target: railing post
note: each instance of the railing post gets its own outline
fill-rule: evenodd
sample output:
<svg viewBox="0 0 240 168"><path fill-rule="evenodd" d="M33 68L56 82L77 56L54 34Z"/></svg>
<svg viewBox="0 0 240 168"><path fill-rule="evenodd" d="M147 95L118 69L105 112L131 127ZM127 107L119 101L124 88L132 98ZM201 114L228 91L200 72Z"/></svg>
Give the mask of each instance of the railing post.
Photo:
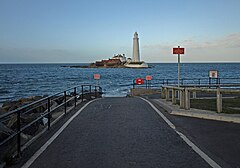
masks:
<svg viewBox="0 0 240 168"><path fill-rule="evenodd" d="M74 106L76 107L77 100L77 96L76 87L74 87Z"/></svg>
<svg viewBox="0 0 240 168"><path fill-rule="evenodd" d="M196 99L197 98L197 94L196 91L193 91L192 95L193 93L193 99Z"/></svg>
<svg viewBox="0 0 240 168"><path fill-rule="evenodd" d="M220 91L220 89L218 86L217 91L217 96L216 94L217 98L217 112L220 113L222 112L222 95Z"/></svg>
<svg viewBox="0 0 240 168"><path fill-rule="evenodd" d="M182 108L183 109L185 105L183 104L185 104L184 101L185 103L184 96L184 90L181 90L180 88L179 93L180 91L180 97L179 95L180 99L180 108Z"/></svg>
<svg viewBox="0 0 240 168"><path fill-rule="evenodd" d="M169 92L170 89L166 87L166 100L169 101L170 101L170 97Z"/></svg>
<svg viewBox="0 0 240 168"><path fill-rule="evenodd" d="M96 85L95 88L95 98L97 98L97 94Z"/></svg>
<svg viewBox="0 0 240 168"><path fill-rule="evenodd" d="M17 137L17 154L19 158L21 155L21 120L20 122L21 118L20 116L21 112L20 109L17 113L17 128L18 132Z"/></svg>
<svg viewBox="0 0 240 168"><path fill-rule="evenodd" d="M195 99L197 98L197 91L196 90L193 90L192 94L192 98ZM194 85L194 89L196 88Z"/></svg>
<svg viewBox="0 0 240 168"><path fill-rule="evenodd" d="M172 88L172 104L174 104L175 106L176 102L176 93L175 89Z"/></svg>
<svg viewBox="0 0 240 168"><path fill-rule="evenodd" d="M89 89L90 101L91 99L91 93L92 95L91 90L91 85L89 85Z"/></svg>
<svg viewBox="0 0 240 168"><path fill-rule="evenodd" d="M67 109L67 102L66 104L67 100L66 95L66 91L64 91L64 111L66 115Z"/></svg>
<svg viewBox="0 0 240 168"><path fill-rule="evenodd" d="M190 109L190 95L188 94L190 94L187 88L185 88L185 109L188 110Z"/></svg>
<svg viewBox="0 0 240 168"><path fill-rule="evenodd" d="M166 98L166 91L164 86L162 86L161 89L161 98L164 99Z"/></svg>
<svg viewBox="0 0 240 168"><path fill-rule="evenodd" d="M50 118L51 106L50 97L48 97L48 131L50 128Z"/></svg>
<svg viewBox="0 0 240 168"><path fill-rule="evenodd" d="M82 101L83 103L83 97L84 93L83 92L84 92L83 88L83 84L81 87L82 87Z"/></svg>

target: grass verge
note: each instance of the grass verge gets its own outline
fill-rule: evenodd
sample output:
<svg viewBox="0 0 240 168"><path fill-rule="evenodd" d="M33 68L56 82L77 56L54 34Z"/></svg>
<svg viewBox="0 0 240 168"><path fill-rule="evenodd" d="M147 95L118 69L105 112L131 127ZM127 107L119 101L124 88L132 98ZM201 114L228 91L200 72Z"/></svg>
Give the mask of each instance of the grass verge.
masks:
<svg viewBox="0 0 240 168"><path fill-rule="evenodd" d="M222 107L223 113L234 114L240 114L240 98L224 98L222 101ZM190 103L191 108L201 109L204 110L217 111L216 106L216 99L192 99L191 98ZM178 103L179 105L179 102Z"/></svg>

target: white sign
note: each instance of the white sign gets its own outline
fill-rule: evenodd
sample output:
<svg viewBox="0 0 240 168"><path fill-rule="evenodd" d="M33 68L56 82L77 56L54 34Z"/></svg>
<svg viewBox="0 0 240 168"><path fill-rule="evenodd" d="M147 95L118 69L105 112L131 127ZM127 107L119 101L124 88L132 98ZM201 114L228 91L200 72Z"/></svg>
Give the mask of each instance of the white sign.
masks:
<svg viewBox="0 0 240 168"><path fill-rule="evenodd" d="M218 78L218 71L214 70L210 70L212 71L209 71L209 77L212 78Z"/></svg>

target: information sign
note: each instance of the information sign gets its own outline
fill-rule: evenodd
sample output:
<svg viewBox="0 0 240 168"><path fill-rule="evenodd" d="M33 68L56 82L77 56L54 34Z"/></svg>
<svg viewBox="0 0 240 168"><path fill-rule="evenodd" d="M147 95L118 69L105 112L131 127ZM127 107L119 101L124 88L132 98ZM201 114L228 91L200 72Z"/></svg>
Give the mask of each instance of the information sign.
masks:
<svg viewBox="0 0 240 168"><path fill-rule="evenodd" d="M146 80L150 81L151 79L152 81L152 76L148 75L146 76Z"/></svg>
<svg viewBox="0 0 240 168"><path fill-rule="evenodd" d="M99 80L100 78L100 74L94 74L94 78L95 80Z"/></svg>
<svg viewBox="0 0 240 168"><path fill-rule="evenodd" d="M184 48L173 48L173 54L184 54Z"/></svg>
<svg viewBox="0 0 240 168"><path fill-rule="evenodd" d="M137 78L136 80L136 84L139 85L145 84L144 83L144 79L140 78Z"/></svg>
<svg viewBox="0 0 240 168"><path fill-rule="evenodd" d="M212 78L218 78L218 71L214 70L210 70L209 73L209 77Z"/></svg>

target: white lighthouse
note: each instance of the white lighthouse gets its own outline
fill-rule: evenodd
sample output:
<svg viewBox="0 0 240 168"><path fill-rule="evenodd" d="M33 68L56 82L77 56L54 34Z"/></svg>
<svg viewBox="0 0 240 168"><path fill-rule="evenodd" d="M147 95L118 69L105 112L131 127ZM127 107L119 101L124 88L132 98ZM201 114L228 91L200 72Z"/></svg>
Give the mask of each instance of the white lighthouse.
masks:
<svg viewBox="0 0 240 168"><path fill-rule="evenodd" d="M131 62L126 63L125 66L125 67L134 68L148 68L148 64L144 63L146 62L140 60L139 44L139 42L138 33L136 32L134 33L133 44L133 53Z"/></svg>
<svg viewBox="0 0 240 168"><path fill-rule="evenodd" d="M133 49L132 62L140 62L140 58L139 47L139 40L137 32L134 33L133 44Z"/></svg>

